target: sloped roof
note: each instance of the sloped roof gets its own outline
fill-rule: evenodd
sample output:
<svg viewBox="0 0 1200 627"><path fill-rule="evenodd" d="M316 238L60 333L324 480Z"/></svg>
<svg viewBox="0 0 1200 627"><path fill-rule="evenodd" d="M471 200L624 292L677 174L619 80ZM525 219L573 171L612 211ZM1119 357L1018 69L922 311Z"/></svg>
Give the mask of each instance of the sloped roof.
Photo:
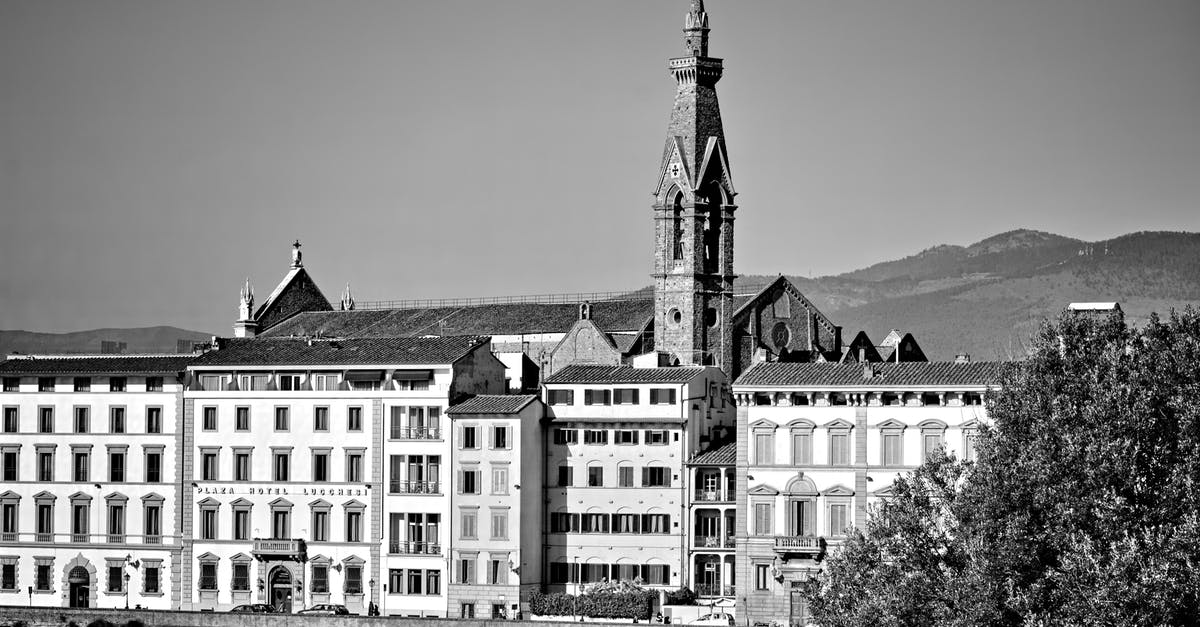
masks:
<svg viewBox="0 0 1200 627"><path fill-rule="evenodd" d="M910 362L873 364L875 375L865 380L863 364L823 363L789 363L766 362L753 365L733 383L739 386L814 386L875 388L933 386L954 386L977 387L998 385L1004 362L989 362L958 363L954 362Z"/></svg>
<svg viewBox="0 0 1200 627"><path fill-rule="evenodd" d="M718 443L715 447L710 447L696 454L688 463L691 465L713 465L732 466L736 463L737 445L736 439L722 443Z"/></svg>
<svg viewBox="0 0 1200 627"><path fill-rule="evenodd" d="M565 333L579 320L578 304L507 303L456 307L411 308L407 309L304 312L270 328L260 336L321 335L331 337L397 337L450 334L459 335L514 335L524 333ZM640 331L652 317L654 303L652 299L593 302L591 319L604 331Z"/></svg>
<svg viewBox="0 0 1200 627"><path fill-rule="evenodd" d="M474 414L512 414L517 413L539 397L535 395L478 395L457 405L448 408L446 413L451 415Z"/></svg>
<svg viewBox="0 0 1200 627"><path fill-rule="evenodd" d="M687 367L681 366L673 367L639 368L624 366L583 365L570 365L544 379L544 384L599 383L686 383L704 371L704 367Z"/></svg>
<svg viewBox="0 0 1200 627"><path fill-rule="evenodd" d="M93 356L55 355L14 357L0 363L0 373L9 374L162 374L183 372L197 356L190 354L183 355L109 355Z"/></svg>
<svg viewBox="0 0 1200 627"><path fill-rule="evenodd" d="M207 352L195 359L191 367L263 365L374 365L407 364L450 364L463 357L479 346L489 341L489 337L473 336L449 336L436 338L365 338L338 340L308 340L301 338L222 339L220 349Z"/></svg>

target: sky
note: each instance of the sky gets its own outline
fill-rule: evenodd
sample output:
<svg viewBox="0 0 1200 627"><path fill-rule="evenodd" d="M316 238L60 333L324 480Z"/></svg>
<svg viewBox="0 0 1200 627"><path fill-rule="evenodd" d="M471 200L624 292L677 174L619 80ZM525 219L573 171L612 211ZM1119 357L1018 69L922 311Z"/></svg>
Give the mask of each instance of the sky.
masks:
<svg viewBox="0 0 1200 627"><path fill-rule="evenodd" d="M358 301L622 290L649 285L653 244L650 202L675 88L666 60L683 52L682 25L689 0L204 0L0 0L0 329L60 331L164 324L229 335L242 282L249 277L261 302L287 271L292 240L302 240L305 266L332 301L349 282ZM740 274L834 275L943 244L967 244L1013 228L1032 228L1093 241L1141 230L1200 231L1200 1L1176 0L708 0L712 55L725 59L725 76L718 85L738 208L735 267Z"/></svg>

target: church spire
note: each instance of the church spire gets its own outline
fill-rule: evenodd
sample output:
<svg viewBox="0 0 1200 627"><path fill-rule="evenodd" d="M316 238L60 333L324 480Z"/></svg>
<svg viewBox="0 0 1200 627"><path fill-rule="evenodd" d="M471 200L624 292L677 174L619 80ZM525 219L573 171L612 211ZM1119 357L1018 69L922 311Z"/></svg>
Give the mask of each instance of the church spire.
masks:
<svg viewBox="0 0 1200 627"><path fill-rule="evenodd" d="M703 0L692 0L690 10L685 17L685 48L689 56L696 57L708 57L708 16L704 9Z"/></svg>

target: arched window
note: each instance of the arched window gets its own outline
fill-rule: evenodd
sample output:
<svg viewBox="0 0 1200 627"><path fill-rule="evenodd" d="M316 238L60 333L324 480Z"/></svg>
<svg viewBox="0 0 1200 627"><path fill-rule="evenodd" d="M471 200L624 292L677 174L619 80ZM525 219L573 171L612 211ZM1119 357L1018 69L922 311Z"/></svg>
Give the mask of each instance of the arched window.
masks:
<svg viewBox="0 0 1200 627"><path fill-rule="evenodd" d="M672 220L672 235L671 239L673 250L673 260L683 260L683 209L682 205L683 195L677 189L673 199Z"/></svg>

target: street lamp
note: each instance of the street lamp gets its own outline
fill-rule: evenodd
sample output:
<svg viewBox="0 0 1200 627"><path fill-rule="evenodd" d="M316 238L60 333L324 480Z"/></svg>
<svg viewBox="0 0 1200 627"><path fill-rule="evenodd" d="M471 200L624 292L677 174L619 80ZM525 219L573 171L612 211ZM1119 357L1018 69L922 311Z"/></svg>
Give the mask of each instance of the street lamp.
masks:
<svg viewBox="0 0 1200 627"><path fill-rule="evenodd" d="M135 569L140 568L140 561L132 558L131 554L127 554L124 559L124 565L122 569L123 575L125 603L125 609L129 610L129 584L131 577L127 569L131 566Z"/></svg>
<svg viewBox="0 0 1200 627"><path fill-rule="evenodd" d="M131 577L128 572L124 572L123 577L124 582L125 602L125 610L129 610L129 584Z"/></svg>
<svg viewBox="0 0 1200 627"><path fill-rule="evenodd" d="M572 597L572 608L573 620L578 620L577 601L581 588L582 574L579 567L579 560L578 556L574 556L574 561L576 581L575 593Z"/></svg>

